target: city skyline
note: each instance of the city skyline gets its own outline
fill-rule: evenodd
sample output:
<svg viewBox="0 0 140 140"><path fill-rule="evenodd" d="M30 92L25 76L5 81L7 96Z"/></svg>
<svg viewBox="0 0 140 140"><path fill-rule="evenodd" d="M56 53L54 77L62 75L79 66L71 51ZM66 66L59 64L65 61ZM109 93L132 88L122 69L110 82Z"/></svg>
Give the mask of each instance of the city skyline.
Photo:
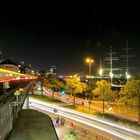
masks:
<svg viewBox="0 0 140 140"><path fill-rule="evenodd" d="M0 37L0 49L3 53L0 57L9 58L13 58L14 61L19 62L21 59L30 64L36 69L42 70L46 70L52 65L56 65L58 72L64 74L68 74L78 72L88 72L88 67L85 62L85 58L89 56L93 57L95 61L93 65L93 71L94 73L98 70L100 57L103 61L106 56L106 53L109 53L111 45L114 51L118 54L115 55L120 56L122 53L125 54L122 49L126 47L126 41L128 40L130 49L132 47L130 54L135 54L137 59L134 60L132 66L135 65L136 69L137 67L136 73L138 73L140 69L140 65L138 61L140 59L139 52L140 51L139 46L140 44L139 39L139 35L140 31L139 24L140 23L139 16L135 14L137 9L130 13L128 8L125 12L122 10L112 9L111 8L112 12L108 12L111 10L106 10L106 12L104 8L94 8L87 11L80 9L81 15L78 11L74 10L73 13L68 14L68 11L66 11L67 16L57 13L55 16L51 15L51 16L44 10L40 10L37 14L30 11L32 10L27 8L25 13L21 10L19 13L18 10L8 9L5 14L1 14L1 21L0 26L1 30ZM117 66L121 65L118 62ZM31 9L34 11L36 9Z"/></svg>

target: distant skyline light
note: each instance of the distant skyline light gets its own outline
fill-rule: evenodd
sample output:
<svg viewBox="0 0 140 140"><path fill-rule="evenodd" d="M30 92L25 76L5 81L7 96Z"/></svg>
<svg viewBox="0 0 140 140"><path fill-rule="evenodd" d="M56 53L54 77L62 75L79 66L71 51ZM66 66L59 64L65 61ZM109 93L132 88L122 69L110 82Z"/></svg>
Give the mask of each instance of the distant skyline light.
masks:
<svg viewBox="0 0 140 140"><path fill-rule="evenodd" d="M81 9L80 10L76 9L72 11L65 11L66 16L63 14L58 15L59 11L55 10L53 15L49 14L46 9L40 8L38 10L35 8L27 8L21 7L20 9L16 7L12 7L10 8L4 8L0 9L0 17L1 15L0 24L0 58L9 58L19 63L22 60L24 60L25 64L31 64L34 69L43 70L47 70L50 66L54 65L57 67L58 73L63 74L84 73L88 74L87 66L83 61L86 56L90 56L94 58L95 64L94 62L93 74L98 74L99 62L100 57L104 61L106 55L109 51L110 45L116 53L117 57L125 53L121 49L126 47L126 40L129 40L129 45L133 54L136 54L137 59L130 61L130 66L138 68L132 73L139 73L140 69L140 64L138 60L140 59L140 43L139 39L140 35L140 19L138 14L135 14L137 8L131 10L131 15L128 7L125 11L114 7L110 9L103 7L98 7L91 9L85 8L85 10ZM124 67L125 63L120 61L116 66L117 67L119 66Z"/></svg>

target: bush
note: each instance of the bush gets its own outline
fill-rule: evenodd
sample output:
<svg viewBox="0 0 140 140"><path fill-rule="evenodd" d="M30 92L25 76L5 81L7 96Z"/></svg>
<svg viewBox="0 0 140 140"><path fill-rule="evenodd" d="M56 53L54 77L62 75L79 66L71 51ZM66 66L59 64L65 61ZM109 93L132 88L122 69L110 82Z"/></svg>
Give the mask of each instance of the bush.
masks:
<svg viewBox="0 0 140 140"><path fill-rule="evenodd" d="M64 140L75 140L77 135L77 133L75 131L71 130L67 132L64 137Z"/></svg>
<svg viewBox="0 0 140 140"><path fill-rule="evenodd" d="M127 119L121 118L117 116L111 114L107 114L107 113L104 114L97 112L95 113L94 114L94 115L108 119L110 121L119 125L123 125L123 126L132 128L136 129L140 129L140 124L139 126L138 122L132 121Z"/></svg>

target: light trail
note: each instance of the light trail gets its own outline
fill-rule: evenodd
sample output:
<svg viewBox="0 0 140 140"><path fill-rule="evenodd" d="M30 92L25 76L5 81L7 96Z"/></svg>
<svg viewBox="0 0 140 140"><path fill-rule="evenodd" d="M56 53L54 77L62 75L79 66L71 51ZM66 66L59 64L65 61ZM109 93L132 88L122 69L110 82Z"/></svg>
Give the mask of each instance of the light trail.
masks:
<svg viewBox="0 0 140 140"><path fill-rule="evenodd" d="M63 108L55 105L50 105L49 103L45 103L40 101L37 101L31 98L30 101L31 101L31 105L40 109L44 109L42 110L53 112L54 108L58 110L57 114L58 114L65 117L78 122L91 127L100 133L105 135L107 136L114 137L116 139L120 138L118 139L135 140L139 140L140 138L140 132L130 129L120 126L113 124L112 123L101 120L90 115L88 115L84 113L82 113L68 109Z"/></svg>
<svg viewBox="0 0 140 140"><path fill-rule="evenodd" d="M16 79L18 78L14 78L10 79L2 80L0 78L0 83L7 82L14 81L27 80L32 80L30 79L34 80L34 78L22 78ZM36 79L36 78L35 77L35 79Z"/></svg>
<svg viewBox="0 0 140 140"><path fill-rule="evenodd" d="M17 72L4 69L0 68L0 73L4 74L8 74L10 75L6 76L7 75L0 77L0 82L6 82L11 81L24 80L33 79L37 79L37 77L35 76L24 74Z"/></svg>

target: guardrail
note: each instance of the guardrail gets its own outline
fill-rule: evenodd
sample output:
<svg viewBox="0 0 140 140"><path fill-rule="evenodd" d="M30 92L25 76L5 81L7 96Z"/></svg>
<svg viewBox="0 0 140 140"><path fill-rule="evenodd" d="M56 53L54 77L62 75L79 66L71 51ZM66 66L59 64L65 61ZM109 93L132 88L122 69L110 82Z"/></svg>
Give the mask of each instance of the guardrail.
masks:
<svg viewBox="0 0 140 140"><path fill-rule="evenodd" d="M17 119L18 115L18 114L20 111L26 98L28 95L28 93L33 84L33 82L30 82L24 89L21 94L17 103L15 96L14 97L14 93L16 89L9 93L5 94L1 96L0 97L0 140L4 140L8 135L9 133L12 129L16 119Z"/></svg>

